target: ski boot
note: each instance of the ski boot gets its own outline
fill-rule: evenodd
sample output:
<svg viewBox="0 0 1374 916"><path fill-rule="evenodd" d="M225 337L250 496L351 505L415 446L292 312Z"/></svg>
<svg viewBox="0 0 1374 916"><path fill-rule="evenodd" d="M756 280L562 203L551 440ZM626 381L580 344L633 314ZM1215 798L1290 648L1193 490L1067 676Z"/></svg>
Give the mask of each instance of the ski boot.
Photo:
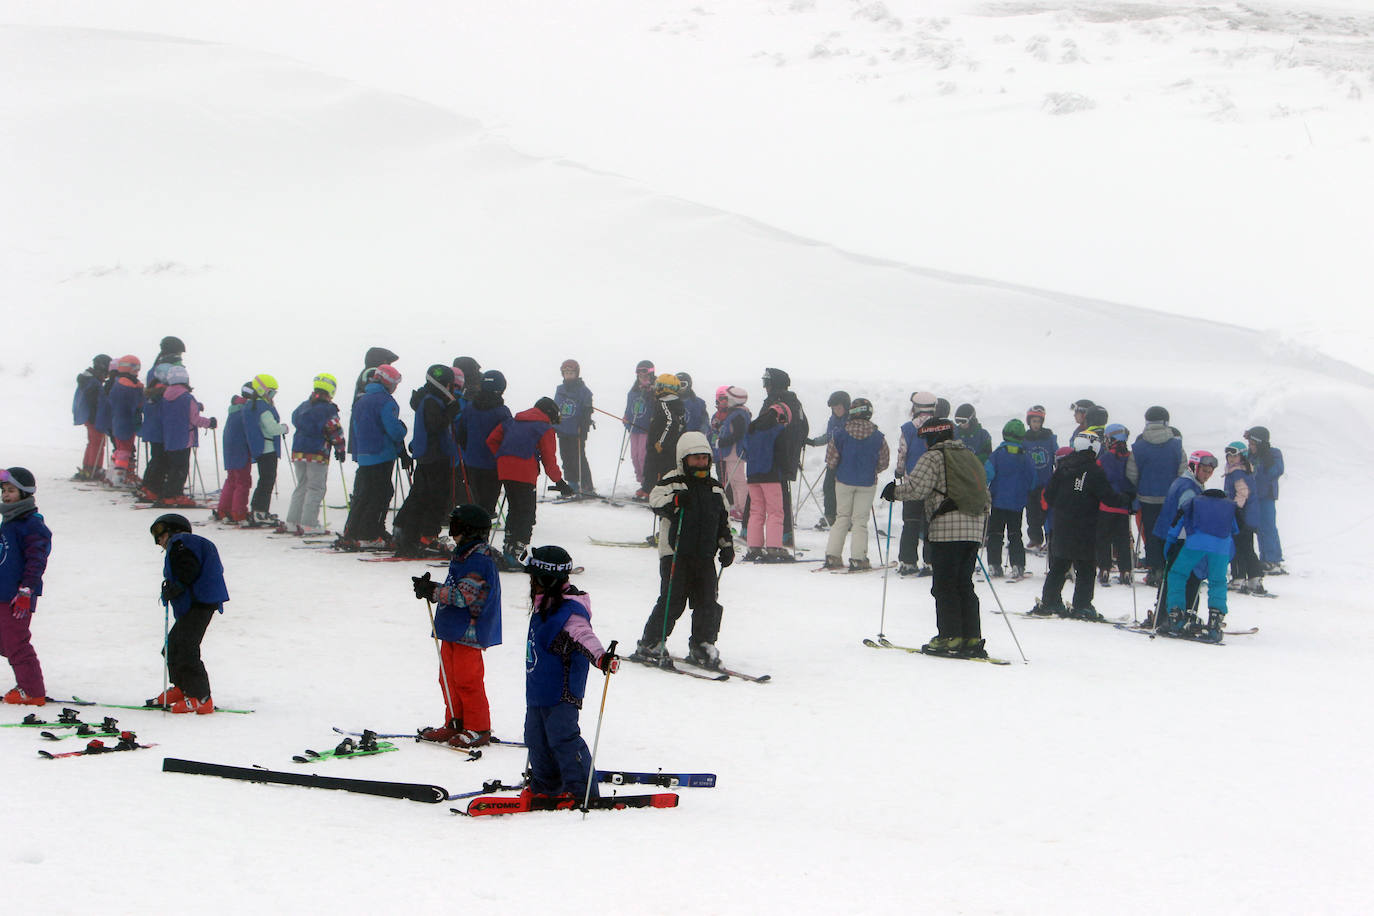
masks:
<svg viewBox="0 0 1374 916"><path fill-rule="evenodd" d="M447 743L463 730L462 723L455 719L447 722L443 725L434 727L422 728L417 733L417 740L421 740L436 743Z"/></svg>
<svg viewBox="0 0 1374 916"><path fill-rule="evenodd" d="M765 562L764 548L749 547L742 559L748 562Z"/></svg>
<svg viewBox="0 0 1374 916"><path fill-rule="evenodd" d="M200 698L188 697L183 696L183 698L170 706L167 711L174 714L186 714L193 713L199 715L213 714L214 710L214 705L211 697Z"/></svg>
<svg viewBox="0 0 1374 916"><path fill-rule="evenodd" d="M849 569L852 571L863 571L872 569L871 561L866 558L862 559L853 559L851 558L849 562Z"/></svg>
<svg viewBox="0 0 1374 916"><path fill-rule="evenodd" d="M459 749L470 750L491 744L491 733L490 729L478 731L463 729L447 740L448 745Z"/></svg>
<svg viewBox="0 0 1374 916"><path fill-rule="evenodd" d="M1098 584L1103 587L1110 587L1111 583L1110 570L1106 569L1101 569L1098 574Z"/></svg>
<svg viewBox="0 0 1374 916"><path fill-rule="evenodd" d="M1132 572L1128 570L1123 572L1119 572L1116 578L1116 583L1121 585L1130 586L1134 585Z"/></svg>
<svg viewBox="0 0 1374 916"><path fill-rule="evenodd" d="M1004 577L1004 571L1002 566L998 564L993 564L990 568L990 577L996 579L1000 579Z"/></svg>
<svg viewBox="0 0 1374 916"><path fill-rule="evenodd" d="M671 666L671 657L664 642L650 643L640 641L633 652L628 656L630 660L641 663L666 667Z"/></svg>
<svg viewBox="0 0 1374 916"><path fill-rule="evenodd" d="M1052 604L1047 604L1041 599L1036 599L1034 606L1028 613L1032 616L1041 617L1065 616L1068 613L1062 603Z"/></svg>
<svg viewBox="0 0 1374 916"><path fill-rule="evenodd" d="M837 556L827 555L823 563L822 568L827 569L843 569L845 566L843 559Z"/></svg>
<svg viewBox="0 0 1374 916"><path fill-rule="evenodd" d="M987 658L988 656L985 646L986 641L984 639L975 637L965 637L955 653L958 657L965 658Z"/></svg>
<svg viewBox="0 0 1374 916"><path fill-rule="evenodd" d="M1209 608L1209 615L1207 623L1198 638L1205 641L1217 643L1221 642L1224 634L1226 612L1215 608Z"/></svg>
<svg viewBox="0 0 1374 916"><path fill-rule="evenodd" d="M775 547L771 548L766 548L766 561L776 563L786 563L795 562L796 557L788 547Z"/></svg>
<svg viewBox="0 0 1374 916"><path fill-rule="evenodd" d="M938 635L921 647L921 651L926 654L949 656L957 656L964 643L962 637L947 637Z"/></svg>
<svg viewBox="0 0 1374 916"><path fill-rule="evenodd" d="M1074 607L1068 614L1071 618L1093 622L1101 622L1107 619L1097 611L1093 605L1090 603L1080 607Z"/></svg>
<svg viewBox="0 0 1374 916"><path fill-rule="evenodd" d="M922 565L916 573L917 578L931 577L933 574L933 570L931 566L927 565Z"/></svg>
<svg viewBox="0 0 1374 916"><path fill-rule="evenodd" d="M701 643L690 646L688 657L690 661L701 667L712 669L718 669L721 665L719 652L713 643Z"/></svg>
<svg viewBox="0 0 1374 916"><path fill-rule="evenodd" d="M1256 577L1246 579L1247 585L1245 591L1249 594L1259 596L1266 596L1270 593L1265 589L1262 578Z"/></svg>
<svg viewBox="0 0 1374 916"><path fill-rule="evenodd" d="M1011 566L1009 575L1007 577L1008 582L1016 582L1026 577L1024 566Z"/></svg>
<svg viewBox="0 0 1374 916"><path fill-rule="evenodd" d="M184 695L180 687L170 686L165 692L160 694L156 697L145 701L145 707L154 708L169 706L182 700Z"/></svg>
<svg viewBox="0 0 1374 916"><path fill-rule="evenodd" d="M898 576L903 578L917 575L919 567L915 564L903 562L899 562L897 572Z"/></svg>
<svg viewBox="0 0 1374 916"><path fill-rule="evenodd" d="M1187 621L1187 616L1183 610L1178 608L1170 608L1159 622L1157 629L1161 634L1173 636L1184 636Z"/></svg>
<svg viewBox="0 0 1374 916"><path fill-rule="evenodd" d="M37 706L41 706L45 705L47 701L45 695L30 696L22 689L16 686L3 695L3 702L7 704Z"/></svg>

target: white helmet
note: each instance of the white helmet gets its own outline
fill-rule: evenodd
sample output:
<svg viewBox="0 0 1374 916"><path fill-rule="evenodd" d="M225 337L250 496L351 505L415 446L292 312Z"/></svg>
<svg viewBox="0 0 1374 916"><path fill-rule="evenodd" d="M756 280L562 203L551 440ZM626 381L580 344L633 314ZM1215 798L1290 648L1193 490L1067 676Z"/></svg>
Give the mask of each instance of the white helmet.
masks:
<svg viewBox="0 0 1374 916"><path fill-rule="evenodd" d="M1101 446L1101 439L1095 428L1091 428L1074 435L1071 444L1075 452L1091 450L1095 455L1100 454Z"/></svg>

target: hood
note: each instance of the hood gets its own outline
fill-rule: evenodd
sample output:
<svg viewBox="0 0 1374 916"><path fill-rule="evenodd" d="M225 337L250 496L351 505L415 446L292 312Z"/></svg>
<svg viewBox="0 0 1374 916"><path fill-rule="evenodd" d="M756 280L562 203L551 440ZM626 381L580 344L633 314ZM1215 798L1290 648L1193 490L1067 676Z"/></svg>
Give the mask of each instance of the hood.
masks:
<svg viewBox="0 0 1374 916"><path fill-rule="evenodd" d="M1166 422L1153 421L1146 424L1139 436L1148 443L1158 445L1167 442L1173 438L1173 431Z"/></svg>
<svg viewBox="0 0 1374 916"><path fill-rule="evenodd" d="M676 459L680 467L687 456L697 454L713 455L709 442L704 434L698 431L686 431L680 437L676 446Z"/></svg>
<svg viewBox="0 0 1374 916"><path fill-rule="evenodd" d="M375 368L382 365L393 363L399 360L399 356L386 348L380 347L373 347L367 351L364 362L365 368Z"/></svg>
<svg viewBox="0 0 1374 916"><path fill-rule="evenodd" d="M514 414L514 419L518 421L540 422L551 425L548 416L541 410L537 408L531 407Z"/></svg>

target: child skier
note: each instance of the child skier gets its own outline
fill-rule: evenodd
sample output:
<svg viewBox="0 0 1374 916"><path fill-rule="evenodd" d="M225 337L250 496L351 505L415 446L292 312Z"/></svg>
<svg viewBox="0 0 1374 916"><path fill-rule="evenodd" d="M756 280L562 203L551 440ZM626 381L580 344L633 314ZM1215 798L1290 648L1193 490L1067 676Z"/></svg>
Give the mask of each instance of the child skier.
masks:
<svg viewBox="0 0 1374 916"><path fill-rule="evenodd" d="M561 364L560 371L562 379L556 390L554 398L560 417L556 430L564 477L574 489L576 496L596 497L586 454L586 442L590 429L596 427L593 418L593 394L580 376L580 365L575 359L567 359Z"/></svg>
<svg viewBox="0 0 1374 916"><path fill-rule="evenodd" d="M253 396L244 408L244 436L258 472L258 481L250 501L251 510L250 523L255 526L275 526L278 522L277 516L270 511L281 449L281 440L289 431L287 424L281 423L274 401L278 388L277 380L269 374L258 374L252 381Z"/></svg>
<svg viewBox="0 0 1374 916"><path fill-rule="evenodd" d="M393 532L396 556L416 557L431 553L447 553L455 545L437 542L442 526L456 501L454 471L458 453L454 432L454 421L462 406L455 389L455 372L451 367L436 363L427 369L424 384L411 394L410 405L414 411L414 431L410 446L415 465L411 488L394 519Z"/></svg>
<svg viewBox="0 0 1374 916"><path fill-rule="evenodd" d="M810 446L829 446L835 435L844 427L851 402L849 393L840 389L831 393L826 404L830 410L825 432L818 436L808 439L806 444ZM827 452L827 462L822 483L822 518L815 526L817 530L827 530L835 523L836 511L835 469L829 465Z"/></svg>
<svg viewBox="0 0 1374 916"><path fill-rule="evenodd" d="M1096 545L1099 586L1109 587L1114 553L1118 574L1118 584L1131 585L1134 554L1130 526L1138 472L1128 444L1129 431L1121 424L1110 424L1105 429L1105 442L1098 462L1119 502L1115 505L1101 504L1097 524Z"/></svg>
<svg viewBox="0 0 1374 916"><path fill-rule="evenodd" d="M72 408L74 425L85 427L86 444L81 467L72 479L77 480L103 480L104 450L104 437L96 425L102 383L108 378L111 359L108 355L98 354L93 358L91 366L77 376Z"/></svg>
<svg viewBox="0 0 1374 916"><path fill-rule="evenodd" d="M348 550L385 548L390 544L385 522L388 506L394 493L393 470L398 456L404 451L407 428L399 418L399 408L392 395L401 381L401 374L389 363L375 368L362 396L355 402L350 421L358 470L355 475L353 492L344 531L335 545L340 549Z"/></svg>
<svg viewBox="0 0 1374 916"><path fill-rule="evenodd" d="M311 395L292 412L292 424L295 430L291 447L291 456L296 483L285 520L289 531L300 536L327 534L320 524L320 506L326 494L331 450L338 461L342 461L345 453L345 444L338 407L332 402L338 386L336 378L328 373L321 373L313 378Z"/></svg>
<svg viewBox="0 0 1374 916"><path fill-rule="evenodd" d="M1235 502L1237 509L1237 532L1233 538L1235 546L1231 585L1243 594L1268 595L1263 583L1264 570L1255 550L1255 529L1259 520L1258 501L1254 496L1255 486L1252 470L1248 460L1248 448L1245 442L1233 441L1225 447L1226 468L1224 482L1224 494Z"/></svg>
<svg viewBox="0 0 1374 916"><path fill-rule="evenodd" d="M155 520L149 529L154 541L165 552L161 600L165 607L170 606L175 622L169 632L164 650L170 687L163 693L145 702L148 707L164 707L173 713L209 714L214 712L209 679L201 657L201 642L215 612L223 613L223 604L229 600L222 564L214 544L205 538L192 534L190 522L179 514L165 514Z"/></svg>
<svg viewBox="0 0 1374 916"><path fill-rule="evenodd" d="M142 365L136 356L126 355L116 362L108 390L110 434L115 444L113 455L114 472L112 483L116 486L129 486L137 488L141 483L138 473L138 457L135 438L140 425L144 391L142 383L137 379Z"/></svg>
<svg viewBox="0 0 1374 916"><path fill-rule="evenodd" d="M637 364L635 381L627 393L626 405L622 420L630 445L632 464L638 485L634 498L642 501L647 499L645 463L647 454L650 416L654 400L655 366L651 360L642 360ZM647 486L652 486L652 482L648 481Z"/></svg>
<svg viewBox="0 0 1374 916"><path fill-rule="evenodd" d="M46 691L40 662L31 642L31 618L43 589L43 578L51 548L51 534L35 504L36 481L32 473L21 466L0 471L0 600L6 607L0 610L0 653L6 657L15 673L16 685L2 696L4 703L41 706L46 704Z"/></svg>
<svg viewBox="0 0 1374 916"><path fill-rule="evenodd" d="M710 426L706 403L694 390L692 376L687 372L675 372L675 377L679 380L680 386L678 396L683 405L684 425L686 431L697 431L708 435Z"/></svg>
<svg viewBox="0 0 1374 916"><path fill-rule="evenodd" d="M1044 493L1044 500L1053 514L1053 533L1050 542L1050 566L1042 592L1031 613L1040 616L1059 616L1096 621L1104 619L1093 606L1096 560L1096 528L1100 504L1121 505L1097 461L1102 441L1093 431L1087 430L1075 435L1071 443L1072 452L1060 460ZM1071 567L1074 575L1074 590L1071 609L1066 609L1062 600L1062 588Z"/></svg>
<svg viewBox="0 0 1374 916"><path fill-rule="evenodd" d="M780 402L787 407L789 418L781 436L783 446L778 454L778 481L780 486L782 507L782 545L790 549L794 544L791 487L802 467L802 456L809 434L809 421L798 396L790 389L791 377L786 371L770 367L765 369L761 380L766 394L763 404L764 409ZM794 559L793 554L788 549L785 559Z"/></svg>
<svg viewBox="0 0 1374 916"><path fill-rule="evenodd" d="M1285 473L1282 451L1271 446L1269 429L1262 426L1255 426L1245 431L1244 436L1248 444L1249 460L1253 469L1257 507L1256 524L1259 558L1266 573L1270 575L1284 575L1282 546L1277 527L1276 508L1279 493L1278 480Z"/></svg>
<svg viewBox="0 0 1374 916"><path fill-rule="evenodd" d="M974 454L980 463L984 463L990 458L993 448L990 434L981 425L976 414L976 410L972 404L964 403L956 408L954 421L956 428L956 435Z"/></svg>
<svg viewBox="0 0 1374 916"><path fill-rule="evenodd" d="M506 533L501 562L502 570L518 572L524 570L524 555L531 540L536 517L537 487L540 463L560 494L565 497L572 495L573 489L563 478L556 459L554 424L559 418L559 411L552 399L545 397L538 400L534 406L501 423L487 437L486 446L496 457L498 477L507 499Z"/></svg>
<svg viewBox="0 0 1374 916"><path fill-rule="evenodd" d="M747 524L747 560L766 562L789 562L795 560L794 554L783 546L783 506L782 469L786 454L786 442L783 435L792 418L788 405L776 402L760 412L759 417L750 423L745 443L746 467L750 512Z"/></svg>
<svg viewBox="0 0 1374 916"><path fill-rule="evenodd" d="M734 561L734 551L723 487L711 474L711 448L705 436L696 430L683 433L676 446L677 468L662 477L650 493L649 505L658 518L658 546L661 588L636 649L636 659L667 664L670 654L665 643L689 600L693 608L688 660L707 668L719 668L720 656L716 646L722 611L717 592L716 558L722 570Z"/></svg>
<svg viewBox="0 0 1374 916"><path fill-rule="evenodd" d="M1002 577L1002 546L1005 533L1011 581L1019 580L1025 576L1025 552L1021 531L1022 514L1035 482L1035 468L1031 457L1022 445L1026 433L1024 423L1014 418L1005 424L1002 431L1003 441L984 464L992 503L987 540L987 553L992 577Z"/></svg>
<svg viewBox="0 0 1374 916"><path fill-rule="evenodd" d="M481 377L481 386L468 408L462 411L458 419L456 429L457 444L463 457L467 483L471 490L473 501L487 510L490 516L495 517L500 488L496 457L487 445L487 440L493 430L512 417L511 412L502 399L507 384L504 374L497 370L488 370Z"/></svg>
<svg viewBox="0 0 1374 916"><path fill-rule="evenodd" d="M252 458L243 428L245 414L243 409L252 396L252 382L244 382L239 393L233 397L226 413L224 441L224 459L226 474L217 506L212 515L219 522L237 526L247 521L249 495L252 485Z"/></svg>
<svg viewBox="0 0 1374 916"><path fill-rule="evenodd" d="M828 540L824 565L829 568L843 568L844 539L851 533L849 568L855 570L871 569L868 557L868 523L877 489L877 476L889 467L890 453L885 437L872 422L873 405L867 398L856 398L848 406L847 418L829 437L825 458L827 469L834 471L835 513Z"/></svg>
<svg viewBox="0 0 1374 916"><path fill-rule="evenodd" d="M711 422L715 454L721 480L730 506L730 518L742 522L748 493L745 478L745 464L743 445L753 415L746 407L748 392L737 386L723 386L716 391L716 409Z"/></svg>
<svg viewBox="0 0 1374 916"><path fill-rule="evenodd" d="M1217 457L1205 450L1196 450L1187 456L1186 469L1170 486L1152 532L1164 546L1168 544L1169 534L1189 503L1202 493L1218 465ZM1185 571L1185 583L1184 608L1191 607L1202 582L1189 567ZM1168 575L1174 567L1175 558L1163 547L1160 552L1164 557L1159 583L1159 597L1168 597ZM1167 621L1164 612L1169 605L1156 600L1158 615L1152 610L1145 625L1163 627Z"/></svg>
<svg viewBox="0 0 1374 916"><path fill-rule="evenodd" d="M896 477L898 482L913 470L916 463L926 450L925 442L919 434L920 427L936 415L941 399L929 392L917 391L910 395L910 420L901 426L899 447L896 462ZM899 542L898 561L898 575L903 576L930 576L930 567L921 565L921 542L926 536L926 521L923 500L904 500L901 507L902 529Z"/></svg>
<svg viewBox="0 0 1374 916"><path fill-rule="evenodd" d="M655 401L651 406L648 421L649 430L646 456L644 463L644 481L646 487L651 488L656 485L663 474L671 472L675 466L674 457L678 440L686 428L684 406L678 395L681 387L679 379L670 373L658 376L654 386Z"/></svg>
<svg viewBox="0 0 1374 916"><path fill-rule="evenodd" d="M1054 456L1059 449L1057 438L1051 429L1045 428L1046 409L1040 405L1034 405L1027 411L1025 421L1026 431L1022 441L1022 449L1030 458L1034 471L1034 483L1027 500L1026 518L1029 547L1034 550L1042 550L1045 540L1045 511L1041 504L1043 490L1050 480L1055 464Z"/></svg>
<svg viewBox="0 0 1374 916"><path fill-rule="evenodd" d="M1181 535L1186 538L1170 566L1168 576L1167 618L1160 626L1160 632L1176 636L1182 635L1210 642L1221 642L1227 609L1227 571L1234 548L1233 536L1238 532L1235 502L1226 496L1222 490L1208 489L1184 505L1166 537L1166 553L1173 553L1173 544ZM1195 567L1205 568L1208 594L1209 619L1205 625L1188 614L1185 598L1187 582Z"/></svg>
<svg viewBox="0 0 1374 916"><path fill-rule="evenodd" d="M1169 425L1170 414L1166 408L1155 405L1145 411L1145 427L1132 445L1132 453L1138 474L1137 495L1140 506L1140 527L1145 545L1145 584L1150 587L1159 586L1164 565L1164 555L1162 533L1156 533L1156 528L1171 485L1187 468L1187 455L1180 440ZM1162 528L1167 531L1171 518Z"/></svg>
<svg viewBox="0 0 1374 916"><path fill-rule="evenodd" d="M540 546L532 552L526 569L530 583L531 614L526 651L526 713L524 740L528 747L529 784L522 794L539 799L541 806L564 808L580 805L590 792L590 799L599 798L595 780L590 781L591 755L581 735L578 721L591 665L608 675L618 669L618 659L604 648L591 627L590 597L568 581L574 566L568 553L559 546Z"/></svg>
<svg viewBox="0 0 1374 916"><path fill-rule="evenodd" d="M186 368L178 365L171 365L165 371L167 386L162 395L161 419L163 450L163 484L158 505L178 507L200 505L196 500L186 495L184 490L190 467L192 449L198 446L198 429L216 429L217 418L201 416L203 405L193 397Z"/></svg>
<svg viewBox="0 0 1374 916"><path fill-rule="evenodd" d="M491 743L490 708L484 684L483 650L502 643L500 578L497 571L495 550L487 543L492 520L484 508L466 503L455 508L450 515L448 534L456 543L443 584L433 581L427 572L424 577L412 577L416 596L439 604L433 618L433 637L440 642L440 682L445 702L444 725L420 730L419 737L425 741L444 742L459 748L475 748Z"/></svg>
<svg viewBox="0 0 1374 916"><path fill-rule="evenodd" d="M148 459L142 475L141 489L137 498L138 502L156 503L163 499L166 480L165 448L162 421L163 395L167 386L167 371L172 367L172 363L157 363L149 370L144 391L138 435L147 447Z"/></svg>

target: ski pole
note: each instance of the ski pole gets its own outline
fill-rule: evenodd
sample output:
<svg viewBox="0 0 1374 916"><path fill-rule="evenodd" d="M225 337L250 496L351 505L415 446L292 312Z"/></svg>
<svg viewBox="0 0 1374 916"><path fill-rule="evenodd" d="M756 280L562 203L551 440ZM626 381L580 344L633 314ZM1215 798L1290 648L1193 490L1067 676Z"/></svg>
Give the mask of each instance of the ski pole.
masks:
<svg viewBox="0 0 1374 916"><path fill-rule="evenodd" d="M626 448L628 441L628 426L623 431L618 463L611 490L608 495L613 499L615 495L619 475L625 459Z"/></svg>
<svg viewBox="0 0 1374 916"><path fill-rule="evenodd" d="M883 548L881 537L878 528L878 519L876 515L876 507L871 505L871 513L874 527L875 541L877 545L880 562L886 566L888 561Z"/></svg>
<svg viewBox="0 0 1374 916"><path fill-rule="evenodd" d="M663 608L661 639L665 654L662 661L666 663L662 667L671 667L666 647L667 625L670 612L672 591L678 557L678 546L680 542L680 534L685 510L680 508L678 512L678 517L676 529L673 539L673 551Z"/></svg>
<svg viewBox="0 0 1374 916"><path fill-rule="evenodd" d="M597 754L610 678L610 674L617 670L618 664L614 653L618 642L613 640L605 653L611 657L611 661L604 676L603 691L593 745L586 789L582 808L584 821L589 808L590 794L595 774L595 762Z"/></svg>
<svg viewBox="0 0 1374 916"><path fill-rule="evenodd" d="M170 679L169 666L169 643L170 621L170 609L169 602L164 599L162 603L164 608L164 641L163 654L164 658L163 675L162 710L165 716L168 707L167 694Z"/></svg>
<svg viewBox="0 0 1374 916"><path fill-rule="evenodd" d="M343 464L343 461L339 461L338 465L345 503L345 509L351 509L350 495Z"/></svg>
<svg viewBox="0 0 1374 916"><path fill-rule="evenodd" d="M446 704L446 711L451 718L444 723L448 727L453 720L452 715L454 707L451 701L446 668L441 647L441 642L438 636L435 622L434 603L432 599L426 599L431 627L431 632L433 637L440 666L441 684Z"/></svg>
<svg viewBox="0 0 1374 916"><path fill-rule="evenodd" d="M885 612L888 580L889 568L885 561L884 568L882 598L880 616L880 627L878 635L880 639L885 638L884 630L885 624ZM889 510L887 532L887 553L890 557L892 520L893 516L893 503L889 501Z"/></svg>
<svg viewBox="0 0 1374 916"><path fill-rule="evenodd" d="M1136 544L1134 534L1128 529L1128 535L1131 540L1131 557L1130 584L1132 600L1133 618L1133 625L1139 625L1137 605L1137 600L1135 586L1135 575L1134 571L1136 559Z"/></svg>
<svg viewBox="0 0 1374 916"><path fill-rule="evenodd" d="M222 483L220 473L220 468L219 453L217 435L217 428L212 426L211 429L215 471L216 486L218 490L222 490Z"/></svg>
<svg viewBox="0 0 1374 916"><path fill-rule="evenodd" d="M1023 663L1029 663L1027 659L1011 624L1008 615L997 594L994 586L981 557L976 554L979 566L989 587L993 594L1002 616L1023 659Z"/></svg>

